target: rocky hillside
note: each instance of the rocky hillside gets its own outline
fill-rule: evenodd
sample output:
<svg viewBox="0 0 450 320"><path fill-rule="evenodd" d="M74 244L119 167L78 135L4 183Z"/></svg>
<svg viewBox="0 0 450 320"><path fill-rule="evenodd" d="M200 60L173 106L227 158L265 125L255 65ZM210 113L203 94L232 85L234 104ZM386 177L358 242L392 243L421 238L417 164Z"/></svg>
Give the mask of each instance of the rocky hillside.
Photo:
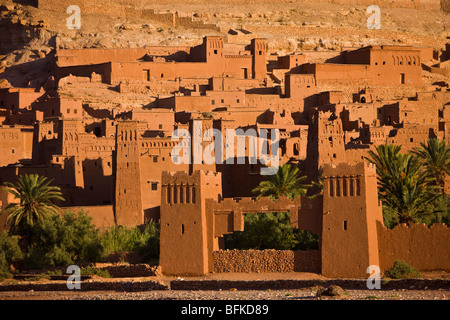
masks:
<svg viewBox="0 0 450 320"><path fill-rule="evenodd" d="M372 44L409 44L433 46L436 50L443 49L450 33L450 14L440 9L435 0L407 1L369 1L379 3L381 10L381 30L368 30L366 23L368 16L366 0L357 1L358 5L353 5L343 0L314 1L290 0L277 1L259 0L244 1L240 0L185 0L176 2L163 0L154 5L144 0L135 1L127 0L121 16L106 14L107 10L92 10L81 13L81 30L71 30L67 28L66 21L70 14L66 13L63 6L45 6L46 1L0 0L0 79L7 79L13 86L41 86L52 71L52 52L55 47L70 48L100 47L105 48L130 47L141 47L147 45L197 45L205 35L223 34L228 42L245 43L255 37L268 38L269 53L283 54L298 50L334 51L347 47L359 47ZM134 13L141 9L154 11L162 14L171 12L196 22L213 26L209 29L168 24L162 19L149 19ZM83 7L84 1L72 1ZM136 7L131 8L130 3L136 3ZM121 5L123 0L114 2Z"/></svg>

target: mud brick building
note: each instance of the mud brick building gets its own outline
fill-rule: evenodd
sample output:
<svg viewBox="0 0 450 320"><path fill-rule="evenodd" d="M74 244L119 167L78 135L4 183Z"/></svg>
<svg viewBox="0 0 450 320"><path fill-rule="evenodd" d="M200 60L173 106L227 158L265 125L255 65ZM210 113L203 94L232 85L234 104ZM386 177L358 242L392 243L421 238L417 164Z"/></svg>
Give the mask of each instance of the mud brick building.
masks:
<svg viewBox="0 0 450 320"><path fill-rule="evenodd" d="M338 53L341 63L310 62L316 53L294 53L277 57L276 66L269 67L266 39L256 38L245 44L226 43L222 36L206 36L198 45L115 49L57 49L54 59L54 73L46 89L0 88L0 183L16 181L21 174L34 173L48 177L60 188L66 201L58 204L65 210L86 209L98 227L142 225L153 218L161 222L161 265L163 273L197 275L225 269L221 260L232 254L223 251L223 235L244 229L243 216L251 212L289 212L292 226L320 235L320 250L308 253L300 252L282 254L275 252L260 253L270 262L285 261L295 271L314 270L330 277L365 277L368 265L379 265L383 271L390 267L395 259L403 259L422 270L450 270L448 246L450 232L444 225L384 228L374 168L364 162L367 152L380 144L400 144L404 152L418 146L429 138L440 138L450 142L450 92L444 87L424 85L422 72L428 72L422 62L434 55L431 48L406 46L370 46ZM288 163L298 165L311 181L323 174L324 192L313 200L303 197L291 201L286 199L253 201L251 192L265 177L259 173L270 165L252 160L255 143L250 133L279 132L278 165ZM111 97L98 102L68 94L70 88L111 93ZM129 96L140 96L144 103L123 109L120 104ZM247 253L238 253L244 260L226 268L234 270L254 270L245 261ZM237 137L232 144L224 138L227 131L239 132L244 142L238 147ZM193 161L195 151L211 155L215 161ZM16 200L0 189L0 207ZM416 94L388 94L392 88L398 91L415 89ZM176 147L185 147L189 161L177 162L183 155ZM286 270L286 267L273 265L264 270ZM94 9L98 2L82 3ZM5 216L0 216L0 228L4 228ZM175 129L186 135L175 137ZM231 156L224 153L227 148L233 152ZM187 136L194 137L189 146Z"/></svg>

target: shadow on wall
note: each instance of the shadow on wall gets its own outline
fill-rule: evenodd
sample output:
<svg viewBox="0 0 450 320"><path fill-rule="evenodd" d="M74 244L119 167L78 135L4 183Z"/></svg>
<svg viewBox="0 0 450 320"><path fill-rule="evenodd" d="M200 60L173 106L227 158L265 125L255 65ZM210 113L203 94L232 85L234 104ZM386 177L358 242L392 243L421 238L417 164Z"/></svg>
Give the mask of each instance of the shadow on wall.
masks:
<svg viewBox="0 0 450 320"><path fill-rule="evenodd" d="M83 110L90 116L94 118L103 119L108 119L113 120L114 118L109 110L104 109L98 110L100 109L95 109L89 106L89 104L83 104Z"/></svg>
<svg viewBox="0 0 450 320"><path fill-rule="evenodd" d="M36 7L38 7L38 0L14 0L11 2L23 5L28 5Z"/></svg>
<svg viewBox="0 0 450 320"><path fill-rule="evenodd" d="M450 12L450 0L441 0L441 10L445 12Z"/></svg>
<svg viewBox="0 0 450 320"><path fill-rule="evenodd" d="M144 209L144 221L147 222L152 220L155 221L159 221L160 219L160 206L157 206L155 207Z"/></svg>
<svg viewBox="0 0 450 320"><path fill-rule="evenodd" d="M39 89L44 86L46 82L50 77L52 73L48 65L51 63L51 59L48 55L47 57L24 63L14 65L8 68L4 73L0 75L0 79L5 79L14 87L29 87Z"/></svg>

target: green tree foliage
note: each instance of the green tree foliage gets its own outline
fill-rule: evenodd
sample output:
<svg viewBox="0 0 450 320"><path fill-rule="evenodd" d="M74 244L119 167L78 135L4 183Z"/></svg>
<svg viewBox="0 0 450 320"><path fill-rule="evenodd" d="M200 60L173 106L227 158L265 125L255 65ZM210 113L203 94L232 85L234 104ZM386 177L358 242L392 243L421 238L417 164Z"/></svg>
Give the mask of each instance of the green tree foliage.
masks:
<svg viewBox="0 0 450 320"><path fill-rule="evenodd" d="M101 242L104 249L104 256L121 252L134 251L143 257L143 261L155 260L159 258L159 249L160 225L152 220L147 224L143 230L136 228L114 227L110 229L101 235Z"/></svg>
<svg viewBox="0 0 450 320"><path fill-rule="evenodd" d="M286 196L293 199L301 195L305 195L311 186L311 185L303 183L307 180L307 176L300 176L300 169L294 165L286 164L279 168L276 174L269 176L268 180L263 181L254 189L252 191L258 198L265 197L277 198L282 196Z"/></svg>
<svg viewBox="0 0 450 320"><path fill-rule="evenodd" d="M428 214L423 216L420 222L425 224L429 226L435 223L444 223L450 227L450 195L443 195L439 197L433 201L424 206L424 211L428 212Z"/></svg>
<svg viewBox="0 0 450 320"><path fill-rule="evenodd" d="M416 148L411 152L415 155L420 159L422 163L425 168L426 173L433 179L432 184L439 186L443 189L446 175L450 175L450 146L447 145L445 140L440 141L437 137L433 139L428 139L426 143L421 143L421 148Z"/></svg>
<svg viewBox="0 0 450 320"><path fill-rule="evenodd" d="M383 222L385 226L389 229L391 229L396 226L398 222L396 220L396 214L394 210L388 206L384 204L382 204Z"/></svg>
<svg viewBox="0 0 450 320"><path fill-rule="evenodd" d="M429 212L425 210L426 205L432 203L440 195L439 188L431 183L432 179L426 171L418 157L411 154L404 154L400 153L401 146L387 145L381 145L376 147L376 152L370 151L367 160L376 165L378 182L379 196L385 205L394 211L393 219L394 223L405 223L410 225L419 221Z"/></svg>
<svg viewBox="0 0 450 320"><path fill-rule="evenodd" d="M12 277L14 275L11 273L10 266L10 265L5 256L4 252L0 252L0 282L6 279L8 279Z"/></svg>
<svg viewBox="0 0 450 320"><path fill-rule="evenodd" d="M14 261L22 258L23 254L21 250L18 242L18 238L15 236L11 236L4 230L0 235L0 281L7 278L11 278L13 274L10 266Z"/></svg>
<svg viewBox="0 0 450 320"><path fill-rule="evenodd" d="M6 260L11 263L15 260L17 260L23 258L23 254L19 245L18 237L14 236L10 236L6 231L4 231L0 233L0 252L4 252Z"/></svg>
<svg viewBox="0 0 450 320"><path fill-rule="evenodd" d="M39 221L28 228L31 235L32 245L24 260L26 268L41 269L49 267L64 266L76 263L86 263L99 261L103 252L103 248L100 242L98 231L92 224L92 218L82 211L78 213L67 212L63 215L56 214L47 219Z"/></svg>
<svg viewBox="0 0 450 320"><path fill-rule="evenodd" d="M318 250L319 248L319 236L307 230L302 230L294 229L294 233L297 243L293 250Z"/></svg>
<svg viewBox="0 0 450 320"><path fill-rule="evenodd" d="M6 206L3 212L8 215L7 222L10 227L11 234L19 234L23 235L27 225L32 225L37 222L40 222L52 215L57 213L58 207L52 202L56 200L65 201L61 195L60 188L54 186L50 186L51 181L48 181L46 177L35 174L19 176L18 183L14 184L7 182L5 183L6 191L14 195L16 199L20 199L20 203L12 203Z"/></svg>
<svg viewBox="0 0 450 320"><path fill-rule="evenodd" d="M310 233L305 231L294 230L290 223L290 218L288 213L253 213L246 214L244 220L245 224L244 231L239 231L225 236L225 247L228 249L234 249L245 250L249 249L262 250L266 249L289 250L294 250L301 249L305 250L318 248L318 238Z"/></svg>

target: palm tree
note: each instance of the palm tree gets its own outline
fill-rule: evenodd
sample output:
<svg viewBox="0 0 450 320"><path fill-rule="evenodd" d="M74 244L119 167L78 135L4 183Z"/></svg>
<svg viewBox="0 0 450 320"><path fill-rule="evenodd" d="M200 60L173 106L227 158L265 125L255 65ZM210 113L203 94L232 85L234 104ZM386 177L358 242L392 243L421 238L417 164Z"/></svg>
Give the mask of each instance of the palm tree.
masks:
<svg viewBox="0 0 450 320"><path fill-rule="evenodd" d="M308 189L312 186L303 182L308 178L305 176L300 176L300 171L298 167L289 164L285 164L279 168L275 175L271 175L269 179L261 182L256 188L252 190L252 193L257 194L257 199L266 196L273 198L277 198L282 196L286 196L292 199L292 200L301 195L305 195Z"/></svg>
<svg viewBox="0 0 450 320"><path fill-rule="evenodd" d="M402 147L391 145L381 145L376 147L376 152L369 151L369 155L366 159L377 166L377 174L379 195L384 204L393 209L396 222L410 225L419 221L425 214L430 213L425 210L426 205L432 202L439 196L438 187L431 184L432 179L425 170L419 158L412 154L403 154L399 152Z"/></svg>
<svg viewBox="0 0 450 320"><path fill-rule="evenodd" d="M433 178L433 184L434 184L442 188L442 192L444 192L445 176L450 174L450 146L446 144L445 140L440 141L437 137L433 139L428 139L426 144L421 142L421 148L416 148L411 152L414 154L421 160L429 176Z"/></svg>
<svg viewBox="0 0 450 320"><path fill-rule="evenodd" d="M401 148L401 146L384 144L376 147L376 152L372 151L373 150L368 151L369 157L364 157L371 163L375 164L376 168L376 172L379 180L386 181L393 178L397 174L396 165L396 160L398 159Z"/></svg>
<svg viewBox="0 0 450 320"><path fill-rule="evenodd" d="M11 228L9 233L16 234L23 234L27 225L31 225L48 217L53 214L58 213L58 207L51 201L56 200L66 200L61 196L60 187L50 186L51 181L48 181L46 177L35 174L26 175L19 176L17 184L13 184L9 182L5 183L6 191L15 196L21 202L8 204L4 209L4 213L8 214L7 223Z"/></svg>

